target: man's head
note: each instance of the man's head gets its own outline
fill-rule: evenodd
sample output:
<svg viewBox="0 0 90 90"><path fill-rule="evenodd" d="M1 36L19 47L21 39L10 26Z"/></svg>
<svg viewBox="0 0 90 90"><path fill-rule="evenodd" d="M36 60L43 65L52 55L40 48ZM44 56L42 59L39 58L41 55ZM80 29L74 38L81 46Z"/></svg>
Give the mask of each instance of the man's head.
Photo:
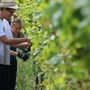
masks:
<svg viewBox="0 0 90 90"><path fill-rule="evenodd" d="M5 19L9 20L15 11L16 10L20 8L16 5L14 0L1 0L0 5L0 6L2 13L3 18L7 18Z"/></svg>

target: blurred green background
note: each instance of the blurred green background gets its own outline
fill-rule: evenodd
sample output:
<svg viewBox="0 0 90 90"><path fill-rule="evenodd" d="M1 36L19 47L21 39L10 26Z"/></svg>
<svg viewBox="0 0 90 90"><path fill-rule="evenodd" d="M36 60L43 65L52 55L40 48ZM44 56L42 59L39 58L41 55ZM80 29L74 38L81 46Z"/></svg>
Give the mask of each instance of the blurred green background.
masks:
<svg viewBox="0 0 90 90"><path fill-rule="evenodd" d="M16 12L18 16L22 19L25 29L21 31L32 40L33 44L33 45L30 52L30 59L26 62L22 62L22 61L18 59L18 63L17 82L17 87L16 85L17 90L90 90L90 39L90 10L90 0L16 0L16 2L20 7L20 9Z"/></svg>

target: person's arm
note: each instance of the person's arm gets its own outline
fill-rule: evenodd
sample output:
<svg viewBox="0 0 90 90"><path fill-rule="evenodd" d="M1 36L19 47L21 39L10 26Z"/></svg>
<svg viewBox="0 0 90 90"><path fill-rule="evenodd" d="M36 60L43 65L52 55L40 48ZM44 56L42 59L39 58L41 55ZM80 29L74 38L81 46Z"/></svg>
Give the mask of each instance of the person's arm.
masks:
<svg viewBox="0 0 90 90"><path fill-rule="evenodd" d="M27 61L29 58L30 54L27 54L14 51L10 50L10 55L19 57L20 58L24 61Z"/></svg>
<svg viewBox="0 0 90 90"><path fill-rule="evenodd" d="M11 47L20 48L24 48L24 49L31 46L32 45L32 41L31 43L24 42L16 45L11 45ZM21 32L20 33L20 38L25 38L24 34Z"/></svg>
<svg viewBox="0 0 90 90"><path fill-rule="evenodd" d="M32 45L26 42L25 42L18 44L14 45L10 45L11 47L20 48L27 48L27 47Z"/></svg>
<svg viewBox="0 0 90 90"><path fill-rule="evenodd" d="M10 50L10 55L17 56L18 54L18 52Z"/></svg>
<svg viewBox="0 0 90 90"><path fill-rule="evenodd" d="M0 41L6 45L13 45L18 44L24 42L28 42L30 44L31 43L29 39L25 38L15 38L9 39L4 35L0 37Z"/></svg>

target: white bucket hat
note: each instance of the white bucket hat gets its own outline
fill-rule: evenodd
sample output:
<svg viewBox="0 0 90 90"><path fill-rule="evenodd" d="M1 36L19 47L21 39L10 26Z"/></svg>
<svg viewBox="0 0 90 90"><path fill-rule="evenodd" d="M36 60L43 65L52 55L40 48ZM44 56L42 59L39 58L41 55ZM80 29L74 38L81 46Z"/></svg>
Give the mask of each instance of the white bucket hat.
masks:
<svg viewBox="0 0 90 90"><path fill-rule="evenodd" d="M14 9L19 9L19 7L15 4L15 0L1 0L0 5L0 7L2 7Z"/></svg>

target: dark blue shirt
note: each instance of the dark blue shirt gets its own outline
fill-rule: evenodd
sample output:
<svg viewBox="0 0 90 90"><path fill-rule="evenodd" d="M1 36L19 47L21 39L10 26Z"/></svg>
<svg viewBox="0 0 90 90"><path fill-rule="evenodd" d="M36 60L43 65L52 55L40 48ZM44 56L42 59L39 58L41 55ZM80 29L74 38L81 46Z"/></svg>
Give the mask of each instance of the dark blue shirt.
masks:
<svg viewBox="0 0 90 90"><path fill-rule="evenodd" d="M11 55L10 58L11 59L16 59L16 56ZM11 46L10 50L15 51L16 51L16 48L12 48ZM17 37L20 38L20 32Z"/></svg>

